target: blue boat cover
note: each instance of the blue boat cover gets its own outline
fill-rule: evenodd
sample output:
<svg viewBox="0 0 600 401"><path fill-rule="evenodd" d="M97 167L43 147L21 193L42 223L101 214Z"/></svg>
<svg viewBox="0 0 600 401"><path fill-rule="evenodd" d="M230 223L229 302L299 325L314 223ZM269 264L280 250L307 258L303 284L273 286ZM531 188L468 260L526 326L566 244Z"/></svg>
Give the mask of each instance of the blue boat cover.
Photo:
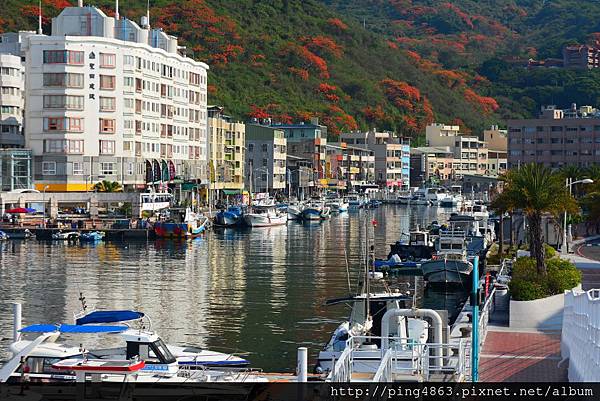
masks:
<svg viewBox="0 0 600 401"><path fill-rule="evenodd" d="M35 324L22 328L19 332L28 333L48 333L57 331L63 333L114 333L123 332L129 328L126 326L86 326L62 324L61 325L45 324Z"/></svg>
<svg viewBox="0 0 600 401"><path fill-rule="evenodd" d="M95 311L88 314L76 320L76 325L82 325L94 323L109 323L126 321L138 319L144 317L144 313L135 311L125 310L116 310L112 311Z"/></svg>

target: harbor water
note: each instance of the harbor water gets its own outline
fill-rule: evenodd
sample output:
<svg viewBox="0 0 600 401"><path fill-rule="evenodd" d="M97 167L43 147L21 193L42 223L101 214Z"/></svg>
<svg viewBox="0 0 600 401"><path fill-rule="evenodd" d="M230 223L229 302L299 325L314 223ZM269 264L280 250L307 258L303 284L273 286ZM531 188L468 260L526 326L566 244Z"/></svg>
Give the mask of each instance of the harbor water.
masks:
<svg viewBox="0 0 600 401"><path fill-rule="evenodd" d="M153 328L168 342L174 344L191 344L216 350L246 355L255 367L271 372L292 372L295 368L297 347L306 345L313 360L339 323L348 316L349 309L343 305L324 307L325 300L348 295L347 259L352 292L356 290L359 277L364 269L365 222L377 221L374 231L376 257L387 258L390 245L418 224L423 227L435 220L443 223L449 216L450 210L420 206L412 207L390 205L371 210L343 213L323 222L309 223L288 222L287 226L267 228L210 230L204 237L185 242L164 241L86 244L10 240L0 243L0 360L8 358L7 347L11 341L12 327L11 301L23 302L23 324L73 322L73 314L81 310L80 293L85 296L88 309L135 309L145 312L151 319ZM448 310L451 316L456 315L468 292L460 290L424 290L422 279L418 278L417 303L422 307ZM414 277L401 276L387 279L389 286L405 291L413 288ZM106 343L105 338L91 336L71 340L77 345L81 342L88 347Z"/></svg>

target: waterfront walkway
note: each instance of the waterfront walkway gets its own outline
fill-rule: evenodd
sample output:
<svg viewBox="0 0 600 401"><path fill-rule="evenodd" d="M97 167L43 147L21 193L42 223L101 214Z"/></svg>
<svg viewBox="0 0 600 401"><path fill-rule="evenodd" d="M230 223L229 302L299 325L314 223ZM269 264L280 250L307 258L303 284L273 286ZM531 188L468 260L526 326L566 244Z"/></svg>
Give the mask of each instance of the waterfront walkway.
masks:
<svg viewBox="0 0 600 401"><path fill-rule="evenodd" d="M547 333L536 331L519 331L505 327L488 326L488 333L481 353L479 381L490 382L567 382L567 364L563 363L558 367L560 360L560 333Z"/></svg>

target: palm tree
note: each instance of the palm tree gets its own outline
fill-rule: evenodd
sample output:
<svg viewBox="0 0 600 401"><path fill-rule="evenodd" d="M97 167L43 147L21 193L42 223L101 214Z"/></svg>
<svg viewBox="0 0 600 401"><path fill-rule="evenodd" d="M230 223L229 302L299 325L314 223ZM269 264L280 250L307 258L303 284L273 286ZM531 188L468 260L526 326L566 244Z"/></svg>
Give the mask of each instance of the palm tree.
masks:
<svg viewBox="0 0 600 401"><path fill-rule="evenodd" d="M585 178L589 178L594 180L595 181L600 181L600 165L596 164L593 164L586 168L584 174Z"/></svg>
<svg viewBox="0 0 600 401"><path fill-rule="evenodd" d="M103 181L96 183L93 188L96 192L121 192L123 191L122 186L118 182L114 181L103 180Z"/></svg>
<svg viewBox="0 0 600 401"><path fill-rule="evenodd" d="M536 259L537 272L541 275L546 275L544 242L541 223L543 214L549 213L558 218L565 210L569 212L577 211L577 206L575 201L564 184L563 175L554 173L548 168L540 164L532 163L523 166L519 169L510 170L500 178L504 183L504 190L494 201L491 206L499 212L506 210L521 210L527 219L527 226L531 256Z"/></svg>

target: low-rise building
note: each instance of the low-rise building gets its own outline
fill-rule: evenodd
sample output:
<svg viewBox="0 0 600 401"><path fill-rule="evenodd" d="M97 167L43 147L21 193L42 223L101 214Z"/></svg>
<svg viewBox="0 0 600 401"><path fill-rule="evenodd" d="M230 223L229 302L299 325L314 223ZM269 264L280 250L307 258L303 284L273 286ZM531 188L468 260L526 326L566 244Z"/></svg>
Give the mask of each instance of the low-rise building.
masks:
<svg viewBox="0 0 600 401"><path fill-rule="evenodd" d="M553 106L543 106L539 118L508 120L508 168L515 167L523 163L541 163L552 168L558 168L568 165L584 167L600 163L600 112L594 108L587 106L577 108L574 103L570 109L563 110Z"/></svg>
<svg viewBox="0 0 600 401"><path fill-rule="evenodd" d="M297 124L273 124L273 127L284 130L287 143L287 152L291 155L303 158L310 158L313 162L313 167L317 176L315 179L318 183L325 183L325 181L318 181L327 179L326 168L326 159L327 127L319 124L318 118L312 118L310 123L306 122L301 122Z"/></svg>
<svg viewBox="0 0 600 401"><path fill-rule="evenodd" d="M439 184L445 182L451 181L455 179L455 168L459 168L460 162L455 162L454 153L448 146L444 147L417 147L411 149L411 169L412 171L410 185L412 187L420 187L426 184Z"/></svg>
<svg viewBox="0 0 600 401"><path fill-rule="evenodd" d="M217 191L217 197L224 194L229 195L241 193L244 187L245 124L239 122L233 121L231 117L225 114L223 107L213 106L208 106L209 161L210 159L211 190Z"/></svg>
<svg viewBox="0 0 600 401"><path fill-rule="evenodd" d="M288 177L287 177L289 189L288 190L288 196L294 196L298 199L303 200L307 198L312 194L314 187L313 158L304 158L288 154L286 157L287 169Z"/></svg>
<svg viewBox="0 0 600 401"><path fill-rule="evenodd" d="M465 174L487 174L488 160L488 151L487 144L477 136L461 134L459 126L451 126L435 123L426 126L426 139L428 147L449 147L454 154L453 173L456 178L460 178Z"/></svg>
<svg viewBox="0 0 600 401"><path fill-rule="evenodd" d="M562 51L563 57L563 66L566 68L587 69L598 68L600 65L600 50L598 43L591 45L586 44L582 45L569 45L564 47Z"/></svg>
<svg viewBox="0 0 600 401"><path fill-rule="evenodd" d="M408 189L410 180L410 140L407 138L396 137L392 132L378 132L374 129L367 132L358 132L342 133L340 139L348 145L373 151L374 163L374 173L375 181L381 188L389 188L393 187L404 190Z"/></svg>
<svg viewBox="0 0 600 401"><path fill-rule="evenodd" d="M254 192L265 192L274 193L279 191L283 191L286 187L286 182L287 166L286 162L287 152L287 143L284 131L274 126L270 126L251 123L246 125L246 186Z"/></svg>
<svg viewBox="0 0 600 401"><path fill-rule="evenodd" d="M497 127L499 126L494 125L489 129L484 131L484 141L487 145L488 150L487 169L488 174L497 176L505 172L506 172L508 162L507 159L507 148L508 144L507 135L507 130L502 130Z"/></svg>

